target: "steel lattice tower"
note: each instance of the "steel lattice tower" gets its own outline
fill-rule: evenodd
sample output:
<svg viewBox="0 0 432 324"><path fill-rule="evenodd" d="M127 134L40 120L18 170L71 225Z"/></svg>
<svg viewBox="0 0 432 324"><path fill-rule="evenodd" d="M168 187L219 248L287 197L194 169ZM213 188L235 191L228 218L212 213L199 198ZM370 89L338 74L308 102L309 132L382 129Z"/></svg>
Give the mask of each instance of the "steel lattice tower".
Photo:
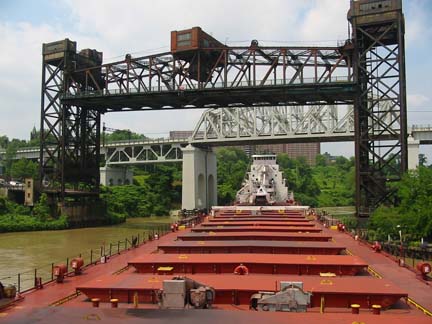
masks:
<svg viewBox="0 0 432 324"><path fill-rule="evenodd" d="M73 73L77 67L89 67L102 64L102 54L92 50L86 50L76 53L76 43L66 39L65 40L43 45L42 80L41 109L41 132L40 173L41 191L56 195L63 201L66 195L87 196L98 195L99 190L100 112L82 107L63 103L60 100L65 92L73 92L83 87L82 75Z"/></svg>
<svg viewBox="0 0 432 324"><path fill-rule="evenodd" d="M384 0L378 1L352 1L349 16L353 29L354 53L353 57L355 78L358 84L358 92L354 101L355 123L356 188L356 208L358 217L368 217L372 211L382 204L392 205L396 203L395 191L389 184L395 181L399 181L407 168L407 128L404 23L401 0Z"/></svg>

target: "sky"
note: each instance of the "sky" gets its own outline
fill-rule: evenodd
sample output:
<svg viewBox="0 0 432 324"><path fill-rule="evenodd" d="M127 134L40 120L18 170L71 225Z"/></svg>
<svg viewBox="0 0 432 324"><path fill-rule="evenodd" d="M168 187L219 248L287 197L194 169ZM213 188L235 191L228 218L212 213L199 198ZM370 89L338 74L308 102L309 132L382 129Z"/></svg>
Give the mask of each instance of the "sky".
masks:
<svg viewBox="0 0 432 324"><path fill-rule="evenodd" d="M252 39L257 39L261 45L308 45L333 46L347 38L347 14L350 0L275 0L268 2L253 0L169 0L159 1L137 0L37 0L0 0L0 135L6 135L10 138L28 139L31 128L40 126L41 57L42 44L67 38L77 42L78 49L93 48L103 52L105 63L123 59L126 53L139 56L169 51L171 30L180 30L198 26L217 39L229 45L248 45ZM432 0L405 0L403 4L406 22L406 58L408 109L408 124L432 124L432 83L430 76L432 65L429 55L432 51L432 28L429 20L432 16ZM186 110L182 111L166 111L114 113L103 115L102 120L110 128L127 129L153 137L164 136L171 130L190 130L194 128L203 110ZM353 143L332 144L322 144L321 150L336 155L353 156ZM432 163L432 148L422 145L420 153L426 153Z"/></svg>

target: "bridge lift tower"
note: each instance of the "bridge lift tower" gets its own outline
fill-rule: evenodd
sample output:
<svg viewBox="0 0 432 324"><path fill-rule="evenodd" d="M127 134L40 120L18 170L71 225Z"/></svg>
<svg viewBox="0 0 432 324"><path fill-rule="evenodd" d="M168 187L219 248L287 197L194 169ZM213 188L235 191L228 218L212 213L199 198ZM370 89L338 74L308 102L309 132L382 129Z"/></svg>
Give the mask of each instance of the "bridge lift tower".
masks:
<svg viewBox="0 0 432 324"><path fill-rule="evenodd" d="M97 197L99 189L99 175L100 114L115 111L131 111L258 106L275 106L354 105L355 115L356 196L357 216L366 218L381 203L396 204L394 192L388 184L400 180L407 167L407 131L404 35L404 25L401 0L352 0L348 17L352 27L352 38L342 46L326 47L287 46L283 47L263 47L253 40L250 46L234 47L223 45L198 27L171 33L171 51L137 58L126 55L124 60L102 65L102 53L89 49L76 53L76 43L67 40L43 45L43 69L41 123L41 174L42 190L55 193L61 201L68 197Z"/></svg>
<svg viewBox="0 0 432 324"><path fill-rule="evenodd" d="M73 92L85 86L85 74L74 72L78 69L98 66L102 65L102 53L95 50L86 49L76 53L76 42L66 40L43 44L41 108L41 127L40 166L39 171L41 192L46 192L50 196L52 203L59 202L64 202L66 198L81 202L90 199L98 199L99 195L100 129L100 111L62 103L61 99L65 92ZM101 75L92 75L96 83L102 83Z"/></svg>
<svg viewBox="0 0 432 324"><path fill-rule="evenodd" d="M363 0L351 2L348 18L352 25L354 52L353 56L355 79L358 86L354 103L355 123L356 194L356 209L358 217L368 217L372 211L382 204L392 205L397 203L394 189L389 187L389 183L399 181L408 167L406 89L405 60L404 29L404 17L402 11L402 0ZM389 108L384 111L385 104Z"/></svg>

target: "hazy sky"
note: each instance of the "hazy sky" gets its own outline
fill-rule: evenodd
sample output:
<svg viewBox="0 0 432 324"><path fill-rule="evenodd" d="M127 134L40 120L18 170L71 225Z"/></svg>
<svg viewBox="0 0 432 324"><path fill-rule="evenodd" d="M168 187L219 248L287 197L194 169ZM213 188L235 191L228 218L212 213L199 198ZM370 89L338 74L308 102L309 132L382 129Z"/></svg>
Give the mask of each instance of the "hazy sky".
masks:
<svg viewBox="0 0 432 324"><path fill-rule="evenodd" d="M52 0L25 1L21 0L0 0L0 134L15 138L27 139L33 126L39 128L40 120L41 57L41 44L67 38L76 41L79 49L94 48L104 53L104 62L119 60L127 53L137 56L161 52L169 50L170 31L199 26L219 40L230 45L248 45L252 39L257 39L263 45L334 45L347 38L347 25L346 14L349 7L349 0L276 0L267 2L251 0L152 1L144 0ZM409 124L432 124L432 61L429 57L432 50L432 29L430 21L432 14L432 0L404 0L404 9L406 20L406 59ZM113 113L102 116L108 127L125 128L154 137L165 134L170 130L182 130L193 129L201 114L201 110ZM335 154L353 155L353 143L322 144L322 150ZM431 162L430 148L422 147L420 151L427 152Z"/></svg>

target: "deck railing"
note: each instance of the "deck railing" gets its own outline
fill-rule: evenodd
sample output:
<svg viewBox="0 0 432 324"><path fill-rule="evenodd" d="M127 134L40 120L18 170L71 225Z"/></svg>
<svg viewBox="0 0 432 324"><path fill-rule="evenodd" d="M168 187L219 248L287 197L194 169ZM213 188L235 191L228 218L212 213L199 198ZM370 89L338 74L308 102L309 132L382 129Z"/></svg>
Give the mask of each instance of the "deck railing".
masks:
<svg viewBox="0 0 432 324"><path fill-rule="evenodd" d="M25 293L38 288L55 280L54 273L54 269L55 265L63 263L67 268L67 276L74 272L70 267L70 261L76 257L81 257L84 261L83 269L92 266L112 257L132 248L137 247L155 238L156 233L159 237L166 234L170 231L170 224L158 224L144 231L141 231L130 237L126 237L124 240L120 240L99 246L75 255L66 257L62 260L34 268L30 270L14 273L0 279L0 281L4 286L11 284L15 286L18 294Z"/></svg>

